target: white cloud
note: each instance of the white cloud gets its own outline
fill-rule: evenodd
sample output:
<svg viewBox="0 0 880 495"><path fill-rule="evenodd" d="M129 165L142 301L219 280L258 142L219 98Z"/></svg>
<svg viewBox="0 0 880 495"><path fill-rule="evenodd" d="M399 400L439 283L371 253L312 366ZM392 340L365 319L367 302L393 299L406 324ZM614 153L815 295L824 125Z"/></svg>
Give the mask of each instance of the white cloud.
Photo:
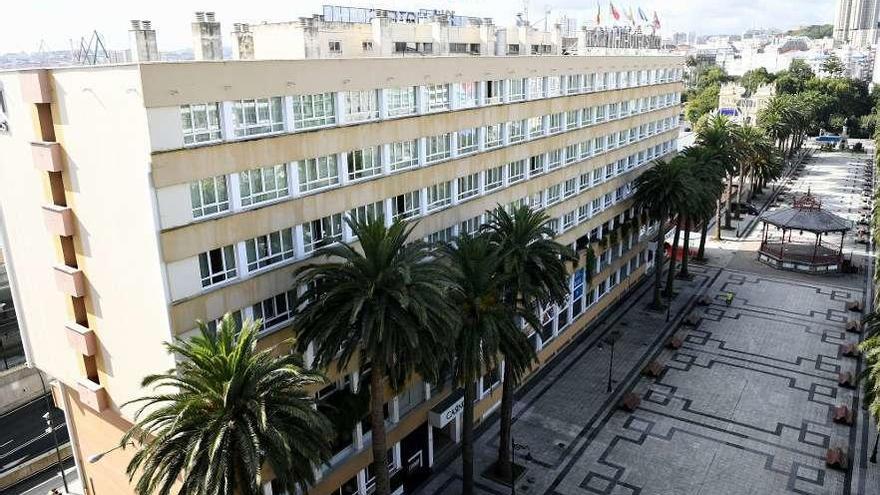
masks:
<svg viewBox="0 0 880 495"><path fill-rule="evenodd" d="M358 6L380 6L391 9L408 10L420 8L452 9L461 14L494 18L497 24L509 24L522 8L520 0L251 0L246 2L227 0L196 1L190 0L82 0L28 0L7 3L0 18L0 52L36 50L42 40L52 49L68 49L71 39L76 40L96 29L104 35L108 45L117 48L126 48L128 19L150 19L157 30L160 51L190 46L189 24L194 11L213 9L224 26L224 32L230 31L232 22L252 22L289 20L319 12L321 4L330 3ZM656 9L663 24L663 32L696 31L702 33L735 33L753 27L769 27L790 28L801 24L832 23L835 0L643 0L639 2L614 2L618 9L642 7L650 16ZM531 1L530 9L533 22L543 18L544 5L551 4L553 21L563 12L582 21L595 18L596 3L590 0L556 0L543 2ZM602 0L601 5L604 16L608 16L608 1Z"/></svg>

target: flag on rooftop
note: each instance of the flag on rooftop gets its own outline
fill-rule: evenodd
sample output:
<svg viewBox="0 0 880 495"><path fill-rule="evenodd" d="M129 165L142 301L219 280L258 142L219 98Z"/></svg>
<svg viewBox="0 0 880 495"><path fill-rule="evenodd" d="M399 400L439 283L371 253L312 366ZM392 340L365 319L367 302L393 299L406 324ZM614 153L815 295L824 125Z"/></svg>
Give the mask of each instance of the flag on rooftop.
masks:
<svg viewBox="0 0 880 495"><path fill-rule="evenodd" d="M637 8L639 18L644 22L649 22L649 19L645 12L640 7Z"/></svg>
<svg viewBox="0 0 880 495"><path fill-rule="evenodd" d="M656 11L654 11L653 20L653 25L654 29L660 29L661 25L658 15Z"/></svg>
<svg viewBox="0 0 880 495"><path fill-rule="evenodd" d="M609 2L610 8L611 13L615 21L616 20L620 20L620 14L618 10L615 7L612 2Z"/></svg>
<svg viewBox="0 0 880 495"><path fill-rule="evenodd" d="M599 25L601 24L601 7L598 1L598 0L597 1L597 9L596 20L596 24Z"/></svg>
<svg viewBox="0 0 880 495"><path fill-rule="evenodd" d="M628 20L635 26L636 22L631 6L629 6L625 12L624 12Z"/></svg>

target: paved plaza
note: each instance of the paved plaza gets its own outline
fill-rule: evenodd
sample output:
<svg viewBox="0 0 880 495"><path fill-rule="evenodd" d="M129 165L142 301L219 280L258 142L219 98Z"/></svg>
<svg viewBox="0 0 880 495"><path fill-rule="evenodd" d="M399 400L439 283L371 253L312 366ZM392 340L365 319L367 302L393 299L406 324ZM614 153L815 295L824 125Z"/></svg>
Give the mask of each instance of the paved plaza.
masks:
<svg viewBox="0 0 880 495"><path fill-rule="evenodd" d="M877 465L867 462L875 431L861 411L857 390L838 385L839 373L859 371L857 359L844 356L843 346L859 341L859 335L846 331L846 322L862 315L845 309L848 301L864 299L870 269L849 275L814 276L773 270L755 260L760 229L745 227L743 239L711 242L709 264L693 266L694 279L678 282L670 316L648 310L650 281L635 288L630 296L604 315L549 366L522 388L515 407L514 439L528 447L518 453L527 470L517 485L517 493L555 495L622 494L863 494L880 493ZM861 168L846 167L847 157L820 154L790 186L788 193L811 190L837 213L856 219L861 205ZM440 466L420 494L460 494L460 457ZM492 416L479 429L475 449L478 474L493 462L498 440L498 416ZM605 393L610 352L603 340L614 329L623 333L615 348L612 393ZM847 450L851 468L842 470L826 467L825 456L831 446ZM842 404L857 412L854 427L833 422L834 409ZM511 489L478 476L477 493L507 494ZM856 265L866 266L865 247L847 240L846 249ZM641 403L632 413L619 408L620 401L629 391L641 396ZM650 378L641 371L652 362L660 364L660 375ZM676 350L665 345L673 335L683 341ZM726 292L735 294L729 305L725 297Z"/></svg>

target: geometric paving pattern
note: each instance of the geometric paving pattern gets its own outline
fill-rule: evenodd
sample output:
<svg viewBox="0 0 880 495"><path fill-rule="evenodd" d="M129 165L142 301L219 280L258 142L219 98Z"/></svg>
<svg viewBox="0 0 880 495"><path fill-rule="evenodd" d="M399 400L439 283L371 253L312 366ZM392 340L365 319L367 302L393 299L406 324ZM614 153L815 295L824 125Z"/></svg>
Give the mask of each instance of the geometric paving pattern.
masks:
<svg viewBox="0 0 880 495"><path fill-rule="evenodd" d="M644 400L633 414L618 409L604 418L594 434L578 450L545 493L550 494L758 494L783 493L812 494L844 493L848 474L825 467L824 455L828 446L847 446L851 428L832 422L833 408L841 403L853 407L853 391L837 386L838 372L855 372L856 360L841 356L841 345L857 340L845 333L846 301L862 296L855 290L724 270L706 293L716 298L710 306L692 310L702 316L694 327L680 327L677 334L685 341L680 350L663 350L658 359L665 366L657 378L640 377L633 388ZM729 307L721 298L722 291L737 294Z"/></svg>

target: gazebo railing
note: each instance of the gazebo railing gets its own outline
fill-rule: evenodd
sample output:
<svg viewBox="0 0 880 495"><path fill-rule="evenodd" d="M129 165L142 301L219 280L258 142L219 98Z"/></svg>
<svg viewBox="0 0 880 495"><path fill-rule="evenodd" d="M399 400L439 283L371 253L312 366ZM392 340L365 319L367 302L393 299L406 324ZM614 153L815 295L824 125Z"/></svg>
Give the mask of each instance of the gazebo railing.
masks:
<svg viewBox="0 0 880 495"><path fill-rule="evenodd" d="M811 264L831 264L840 262L842 255L839 249L839 246L824 242L817 244L808 244L775 242L765 241L760 245L760 251L766 254L782 260L788 260L793 262Z"/></svg>

